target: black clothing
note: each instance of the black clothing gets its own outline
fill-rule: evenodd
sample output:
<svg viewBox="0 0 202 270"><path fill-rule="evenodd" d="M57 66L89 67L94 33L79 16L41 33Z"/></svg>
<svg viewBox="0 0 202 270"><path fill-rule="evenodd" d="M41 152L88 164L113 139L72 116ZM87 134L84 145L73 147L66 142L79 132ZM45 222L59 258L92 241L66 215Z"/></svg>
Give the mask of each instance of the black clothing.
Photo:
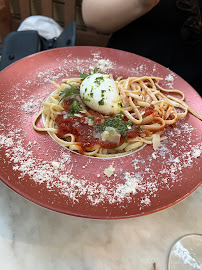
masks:
<svg viewBox="0 0 202 270"><path fill-rule="evenodd" d="M188 82L202 95L202 30L200 14L200 10L202 10L202 0L161 0L153 9L143 16L134 21L122 29L114 33L110 39L108 45L108 47L127 51L146 57L159 63L173 71L183 78Z"/></svg>

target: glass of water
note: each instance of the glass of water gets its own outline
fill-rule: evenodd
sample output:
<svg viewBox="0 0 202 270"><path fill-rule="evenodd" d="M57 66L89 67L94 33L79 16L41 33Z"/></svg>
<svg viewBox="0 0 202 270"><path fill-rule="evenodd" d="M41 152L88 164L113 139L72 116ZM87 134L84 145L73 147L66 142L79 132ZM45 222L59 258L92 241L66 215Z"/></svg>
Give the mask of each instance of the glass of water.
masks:
<svg viewBox="0 0 202 270"><path fill-rule="evenodd" d="M178 239L173 245L169 253L168 262L168 270L202 270L202 234L187 234Z"/></svg>

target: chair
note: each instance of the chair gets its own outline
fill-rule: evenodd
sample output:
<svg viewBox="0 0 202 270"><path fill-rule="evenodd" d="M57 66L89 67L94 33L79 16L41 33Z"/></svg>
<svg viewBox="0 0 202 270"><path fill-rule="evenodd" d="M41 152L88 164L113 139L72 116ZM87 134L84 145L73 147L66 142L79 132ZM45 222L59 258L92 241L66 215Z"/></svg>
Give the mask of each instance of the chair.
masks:
<svg viewBox="0 0 202 270"><path fill-rule="evenodd" d="M16 18L11 11L12 7L12 1L6 0L0 0L0 38L2 42L8 33L12 31L16 31L22 21L26 18L32 15L36 15L37 14L33 14L32 9L31 0L19 0L14 2L18 2L20 12L20 16ZM101 34L86 28L85 25L81 28L77 27L76 36L76 46L106 46L109 36L107 35ZM68 25L71 21L76 21L76 10L81 7L78 4L79 0L64 0L60 1L63 5L63 16L64 20L62 23L63 28ZM37 15L42 15L53 18L54 12L54 5L59 1L49 0L40 0L41 7L40 14L38 11Z"/></svg>

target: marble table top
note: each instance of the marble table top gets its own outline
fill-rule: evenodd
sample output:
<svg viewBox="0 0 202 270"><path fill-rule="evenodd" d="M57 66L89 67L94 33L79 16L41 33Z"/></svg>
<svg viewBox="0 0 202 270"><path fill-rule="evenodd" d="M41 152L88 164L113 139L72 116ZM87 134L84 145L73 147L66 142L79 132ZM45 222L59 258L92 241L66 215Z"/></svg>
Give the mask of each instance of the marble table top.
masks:
<svg viewBox="0 0 202 270"><path fill-rule="evenodd" d="M0 269L5 270L88 270L151 270L155 261L158 270L162 270L167 269L167 260L170 248L175 241L184 234L195 233L202 233L202 186L183 201L165 210L145 216L135 218L119 220L93 220L74 217L58 213L41 207L25 199L11 190L4 184L0 181Z"/></svg>

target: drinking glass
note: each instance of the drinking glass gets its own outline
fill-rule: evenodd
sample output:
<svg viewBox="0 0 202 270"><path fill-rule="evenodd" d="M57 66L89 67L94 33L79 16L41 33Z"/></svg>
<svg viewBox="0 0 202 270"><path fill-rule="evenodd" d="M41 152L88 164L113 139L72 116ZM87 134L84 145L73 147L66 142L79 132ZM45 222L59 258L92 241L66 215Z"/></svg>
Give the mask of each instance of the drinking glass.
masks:
<svg viewBox="0 0 202 270"><path fill-rule="evenodd" d="M176 241L173 245L169 253L168 262L168 270L202 270L202 234L197 234L193 233L195 234L188 234L183 236Z"/></svg>

